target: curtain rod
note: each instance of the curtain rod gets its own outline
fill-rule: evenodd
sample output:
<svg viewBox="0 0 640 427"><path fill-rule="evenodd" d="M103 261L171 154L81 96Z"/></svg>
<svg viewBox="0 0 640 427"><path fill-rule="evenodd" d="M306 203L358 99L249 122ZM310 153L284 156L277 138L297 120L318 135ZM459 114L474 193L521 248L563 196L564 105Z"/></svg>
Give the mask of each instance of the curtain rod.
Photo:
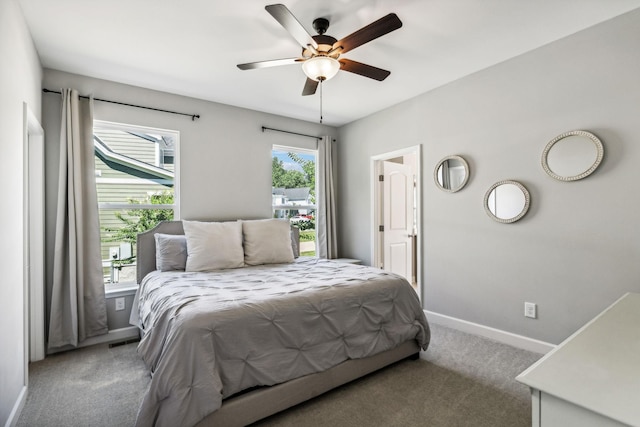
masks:
<svg viewBox="0 0 640 427"><path fill-rule="evenodd" d="M295 132L284 130L277 129L268 127L262 126L262 132L266 131L264 130L269 130L279 132L291 134L312 138L319 140L323 139L321 138L323 137L314 136Z"/></svg>
<svg viewBox="0 0 640 427"><path fill-rule="evenodd" d="M111 103L121 105L138 108L145 109L162 112L191 117L192 121L195 121L196 118L200 119L200 115L196 114L191 114L178 112L167 110L131 104L103 99L97 98L92 98L96 101ZM58 91L55 91L44 88L43 91L45 93L49 93L62 94ZM91 97L79 95L80 98L88 99Z"/></svg>

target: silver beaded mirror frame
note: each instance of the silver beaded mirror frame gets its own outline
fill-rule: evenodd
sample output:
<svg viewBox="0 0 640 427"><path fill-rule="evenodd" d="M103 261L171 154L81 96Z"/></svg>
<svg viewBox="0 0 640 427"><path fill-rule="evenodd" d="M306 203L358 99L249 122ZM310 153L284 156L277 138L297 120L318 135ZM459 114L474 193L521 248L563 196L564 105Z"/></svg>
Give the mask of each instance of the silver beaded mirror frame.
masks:
<svg viewBox="0 0 640 427"><path fill-rule="evenodd" d="M486 213L494 220L501 223L512 223L521 219L527 212L530 206L530 196L529 192L521 183L511 180L503 180L492 185L486 193L484 199L484 208Z"/></svg>
<svg viewBox="0 0 640 427"><path fill-rule="evenodd" d="M603 160L604 154L604 148L600 139L590 132L579 130L567 132L557 136L547 144L542 154L542 166L546 173L555 179L562 181L574 181L582 179L588 176L594 172Z"/></svg>

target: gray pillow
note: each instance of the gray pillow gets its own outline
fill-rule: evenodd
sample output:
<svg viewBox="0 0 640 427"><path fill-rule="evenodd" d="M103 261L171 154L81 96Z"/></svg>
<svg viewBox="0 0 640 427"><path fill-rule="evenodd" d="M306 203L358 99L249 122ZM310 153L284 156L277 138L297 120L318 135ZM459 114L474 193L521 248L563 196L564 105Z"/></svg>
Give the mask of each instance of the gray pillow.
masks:
<svg viewBox="0 0 640 427"><path fill-rule="evenodd" d="M156 245L156 269L162 271L185 270L187 257L187 250L186 237L183 235L173 235L156 233L154 236Z"/></svg>

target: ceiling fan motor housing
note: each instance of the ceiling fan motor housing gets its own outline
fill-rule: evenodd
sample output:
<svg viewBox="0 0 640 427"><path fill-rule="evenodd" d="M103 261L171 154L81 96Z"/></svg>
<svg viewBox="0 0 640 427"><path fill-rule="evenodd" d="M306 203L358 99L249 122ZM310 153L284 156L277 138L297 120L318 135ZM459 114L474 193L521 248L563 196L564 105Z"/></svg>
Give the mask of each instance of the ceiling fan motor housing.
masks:
<svg viewBox="0 0 640 427"><path fill-rule="evenodd" d="M338 57L340 53L339 49L336 50L329 55L328 54L333 48L334 43L338 40L331 36L325 35L316 35L312 37L318 45L317 51L319 55L326 56L330 56L334 58ZM302 49L302 57L307 58L314 56L314 52L307 48Z"/></svg>

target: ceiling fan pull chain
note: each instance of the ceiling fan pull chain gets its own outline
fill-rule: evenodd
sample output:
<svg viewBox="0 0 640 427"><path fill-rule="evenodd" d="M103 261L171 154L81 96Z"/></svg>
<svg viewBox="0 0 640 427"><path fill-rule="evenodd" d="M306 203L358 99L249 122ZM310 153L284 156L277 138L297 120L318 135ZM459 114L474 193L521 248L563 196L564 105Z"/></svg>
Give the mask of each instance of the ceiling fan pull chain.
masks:
<svg viewBox="0 0 640 427"><path fill-rule="evenodd" d="M320 88L320 124L324 123L323 122L323 101L322 93L323 81L321 78L319 82Z"/></svg>

